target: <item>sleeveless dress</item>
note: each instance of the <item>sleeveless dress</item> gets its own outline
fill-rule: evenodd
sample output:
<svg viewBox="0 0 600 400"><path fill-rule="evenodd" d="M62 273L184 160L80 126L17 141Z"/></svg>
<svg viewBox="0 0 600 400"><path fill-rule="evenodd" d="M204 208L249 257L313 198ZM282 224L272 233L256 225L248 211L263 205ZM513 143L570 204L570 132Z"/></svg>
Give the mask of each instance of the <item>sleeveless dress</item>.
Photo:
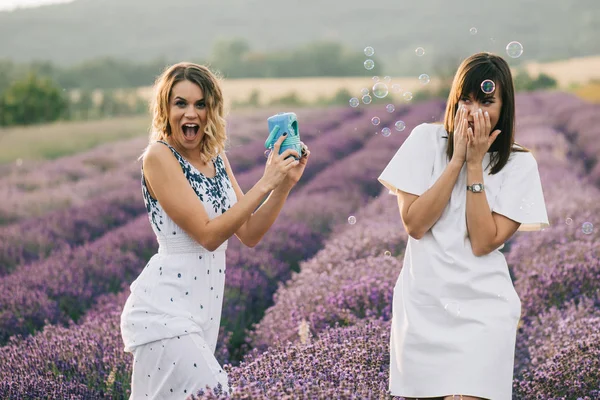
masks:
<svg viewBox="0 0 600 400"><path fill-rule="evenodd" d="M165 212L158 201L151 196L147 188L142 167L142 193L150 221L159 245L158 251L149 261L138 277L130 286L131 293L126 302L121 316L120 327L125 351L134 354L131 395L130 399L183 399L207 386L215 387L220 383L224 391L229 391L227 375L214 356L219 329L224 291L227 241L213 252L208 251L182 230ZM177 158L188 181L203 204L210 219L218 217L238 201L221 156L212 159L217 174L211 179L200 172L166 142L158 141L169 147L173 154Z"/></svg>
<svg viewBox="0 0 600 400"><path fill-rule="evenodd" d="M439 219L421 239L408 238L403 265L393 292L393 306L390 342L390 375L389 388L392 395L419 398L436 397L460 394L495 400L511 400L516 333L521 313L521 303L512 283L506 259L499 248L479 258L473 254L466 223L466 198L467 172L464 164L449 200ZM495 175L489 175L490 152L486 154L482 163L485 192L479 195L486 197L490 210L520 223L519 231L536 231L549 226L541 182L536 160L530 152L512 152L505 167ZM446 154L448 135L443 125L421 124L414 129L377 179L394 194L399 190L420 196L435 184L448 165Z"/></svg>

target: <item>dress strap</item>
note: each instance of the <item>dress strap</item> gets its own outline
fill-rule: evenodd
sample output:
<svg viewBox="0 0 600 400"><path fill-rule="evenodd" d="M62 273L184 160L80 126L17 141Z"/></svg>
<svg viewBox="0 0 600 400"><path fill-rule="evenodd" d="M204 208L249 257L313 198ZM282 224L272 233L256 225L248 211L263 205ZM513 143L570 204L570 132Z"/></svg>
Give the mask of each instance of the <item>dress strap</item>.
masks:
<svg viewBox="0 0 600 400"><path fill-rule="evenodd" d="M175 148L165 141L161 140L156 141L165 145L172 151L172 152L178 160L182 167L186 166L185 165L185 161L186 161L184 158Z"/></svg>

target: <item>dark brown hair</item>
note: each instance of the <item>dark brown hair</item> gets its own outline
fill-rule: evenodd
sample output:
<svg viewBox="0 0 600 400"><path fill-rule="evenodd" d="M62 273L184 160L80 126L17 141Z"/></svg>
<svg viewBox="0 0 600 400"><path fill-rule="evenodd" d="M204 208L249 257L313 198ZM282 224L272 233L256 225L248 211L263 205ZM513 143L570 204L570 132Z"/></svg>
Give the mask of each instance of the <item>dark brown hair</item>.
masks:
<svg viewBox="0 0 600 400"><path fill-rule="evenodd" d="M444 120L444 127L448 134L447 156L450 161L453 154L453 133L455 122L455 117L460 99L472 95L479 101L483 101L486 95L480 87L484 80L492 80L501 94L502 106L498 122L491 132L500 128L501 132L491 146L488 152L495 152L490 159L491 170L489 174L496 174L506 165L511 152L529 152L529 150L514 141L515 121L515 96L513 82L510 68L504 59L496 55L486 52L482 52L471 55L461 63L455 75L447 102Z"/></svg>

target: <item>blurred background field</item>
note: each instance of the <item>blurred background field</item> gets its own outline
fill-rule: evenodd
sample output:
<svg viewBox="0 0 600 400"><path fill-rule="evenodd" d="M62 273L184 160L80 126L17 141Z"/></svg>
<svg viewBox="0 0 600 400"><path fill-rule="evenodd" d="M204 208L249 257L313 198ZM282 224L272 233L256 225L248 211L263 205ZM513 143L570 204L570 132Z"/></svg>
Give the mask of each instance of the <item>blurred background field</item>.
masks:
<svg viewBox="0 0 600 400"><path fill-rule="evenodd" d="M435 0L404 2L389 0L330 2L261 2L174 0L75 0L45 6L10 10L0 0L0 360L0 398L128 399L132 357L122 351L118 319L130 285L157 247L141 197L139 156L147 143L150 118L148 107L153 80L169 64L184 60L205 63L221 76L227 111L229 157L238 182L246 192L263 174L267 116L284 110L298 113L301 135L312 151L310 166L261 244L249 250L232 237L227 256L227 281L217 356L240 391L237 398L387 398L388 348L392 292L402 265L407 236L399 219L396 201L375 179L412 129L420 123L440 121L454 72L462 59L476 51L490 51L503 56L512 68L517 92L517 141L531 149L540 169L551 225L543 232L517 234L503 249L523 308L516 349L514 399L600 399L600 240L598 214L600 191L600 7L596 0L582 0L575 5L562 1L510 0L499 3ZM513 40L522 44L522 53L511 56L505 47ZM376 82L386 85L385 93L373 90Z"/></svg>

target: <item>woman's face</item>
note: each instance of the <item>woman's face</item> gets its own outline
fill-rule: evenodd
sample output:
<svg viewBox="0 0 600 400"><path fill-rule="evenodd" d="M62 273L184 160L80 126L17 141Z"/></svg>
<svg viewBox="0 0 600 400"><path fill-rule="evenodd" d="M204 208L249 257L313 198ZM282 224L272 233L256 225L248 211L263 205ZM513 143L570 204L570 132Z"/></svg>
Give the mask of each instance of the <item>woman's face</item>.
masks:
<svg viewBox="0 0 600 400"><path fill-rule="evenodd" d="M463 96L458 103L458 107L464 105L468 111L468 119L469 125L473 131L474 129L474 115L480 108L484 113L487 111L489 115L491 124L491 129L490 133L493 132L495 127L499 120L502 107L502 99L499 86L497 85L493 93L488 94L480 101L472 94L468 96Z"/></svg>
<svg viewBox="0 0 600 400"><path fill-rule="evenodd" d="M202 89L196 84L187 80L183 80L174 85L171 92L171 97L169 101L169 122L173 140L183 147L189 149L193 149L199 145L204 135L203 131L206 125L207 115L207 108Z"/></svg>

